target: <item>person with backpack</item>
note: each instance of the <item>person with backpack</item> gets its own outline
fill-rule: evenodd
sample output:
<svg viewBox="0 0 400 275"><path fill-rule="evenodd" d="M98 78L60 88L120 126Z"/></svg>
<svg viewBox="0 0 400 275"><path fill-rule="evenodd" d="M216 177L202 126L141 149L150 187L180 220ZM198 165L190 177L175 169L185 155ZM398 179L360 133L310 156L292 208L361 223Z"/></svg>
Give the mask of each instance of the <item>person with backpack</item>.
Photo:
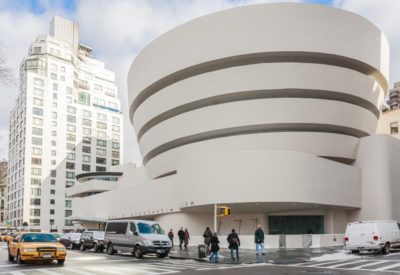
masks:
<svg viewBox="0 0 400 275"><path fill-rule="evenodd" d="M179 242L179 246L182 251L182 244L184 243L185 235L185 231L184 233L183 228L182 226L178 232Z"/></svg>
<svg viewBox="0 0 400 275"><path fill-rule="evenodd" d="M230 249L231 253L231 257L232 261L235 261L234 252L235 249L236 251L236 258L239 262L239 252L240 240L238 235L235 231L235 229L232 229L232 232L228 235L227 240L229 245L228 248Z"/></svg>
<svg viewBox="0 0 400 275"><path fill-rule="evenodd" d="M171 241L172 246L171 244L172 249L174 246L174 236L173 229L170 229L169 233L168 231L168 236Z"/></svg>
<svg viewBox="0 0 400 275"><path fill-rule="evenodd" d="M209 259L211 263L212 261L213 263L213 258L215 263L218 263L218 252L220 248L219 245L219 240L217 236L217 233L213 233L210 241L211 249L211 254Z"/></svg>
<svg viewBox="0 0 400 275"><path fill-rule="evenodd" d="M205 246L206 244L207 253L210 253L210 246L212 234L212 232L208 226L203 234L204 242Z"/></svg>
<svg viewBox="0 0 400 275"><path fill-rule="evenodd" d="M264 233L260 224L256 226L258 227L257 228L255 232L255 237L256 251L256 255L258 256L261 250L262 255L265 255L264 246Z"/></svg>

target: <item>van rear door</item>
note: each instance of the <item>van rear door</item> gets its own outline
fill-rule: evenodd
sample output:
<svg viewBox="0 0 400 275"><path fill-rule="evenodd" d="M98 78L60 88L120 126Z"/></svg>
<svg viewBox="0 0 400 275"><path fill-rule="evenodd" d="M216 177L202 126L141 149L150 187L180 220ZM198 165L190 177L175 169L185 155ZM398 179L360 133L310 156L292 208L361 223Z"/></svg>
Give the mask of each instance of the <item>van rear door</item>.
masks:
<svg viewBox="0 0 400 275"><path fill-rule="evenodd" d="M373 223L349 223L346 232L346 236L348 237L347 246L360 248L367 247L371 245L373 240L373 236L375 229L375 224Z"/></svg>

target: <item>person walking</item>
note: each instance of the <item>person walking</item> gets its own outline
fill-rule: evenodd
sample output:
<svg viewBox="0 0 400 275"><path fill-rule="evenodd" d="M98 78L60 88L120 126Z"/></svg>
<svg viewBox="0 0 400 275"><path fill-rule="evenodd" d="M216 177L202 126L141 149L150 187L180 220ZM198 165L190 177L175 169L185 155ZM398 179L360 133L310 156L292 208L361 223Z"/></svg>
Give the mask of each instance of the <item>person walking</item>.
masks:
<svg viewBox="0 0 400 275"><path fill-rule="evenodd" d="M210 253L210 246L212 234L212 232L208 226L203 234L204 241L204 245L205 244L207 249L207 253Z"/></svg>
<svg viewBox="0 0 400 275"><path fill-rule="evenodd" d="M182 251L182 245L184 242L185 237L185 233L183 229L183 228L182 226L178 232L179 242L179 246Z"/></svg>
<svg viewBox="0 0 400 275"><path fill-rule="evenodd" d="M174 246L174 236L173 229L169 229L171 230L169 231L168 236L171 241L171 248L175 247Z"/></svg>
<svg viewBox="0 0 400 275"><path fill-rule="evenodd" d="M258 227L257 228L255 232L255 236L256 252L257 257L261 251L262 255L265 255L264 246L264 233L260 224L256 226Z"/></svg>
<svg viewBox="0 0 400 275"><path fill-rule="evenodd" d="M210 241L211 250L211 254L209 258L210 262L213 262L213 260L216 264L218 261L218 252L220 248L219 245L219 240L217 236L217 233L213 233L211 238Z"/></svg>
<svg viewBox="0 0 400 275"><path fill-rule="evenodd" d="M231 233L228 235L227 240L229 245L228 248L230 249L231 253L231 260L234 261L235 261L234 252L235 249L236 251L236 258L239 262L239 252L240 240L238 235L235 231L235 229L232 229Z"/></svg>
<svg viewBox="0 0 400 275"><path fill-rule="evenodd" d="M187 248L189 243L190 237L189 233L187 228L185 228L184 235L184 246L186 250Z"/></svg>

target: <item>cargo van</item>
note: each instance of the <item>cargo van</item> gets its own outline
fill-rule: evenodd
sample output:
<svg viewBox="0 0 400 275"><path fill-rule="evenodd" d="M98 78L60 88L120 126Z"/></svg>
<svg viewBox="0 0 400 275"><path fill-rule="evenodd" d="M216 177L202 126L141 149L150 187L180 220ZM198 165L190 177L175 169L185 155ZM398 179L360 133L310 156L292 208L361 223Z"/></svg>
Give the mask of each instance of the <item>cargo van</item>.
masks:
<svg viewBox="0 0 400 275"><path fill-rule="evenodd" d="M400 226L398 222L394 221L361 221L357 222L348 223L344 239L345 249L350 251L354 253L364 251L373 251L373 250L382 252L383 254L387 254L390 252L390 248L400 246Z"/></svg>
<svg viewBox="0 0 400 275"><path fill-rule="evenodd" d="M155 254L161 258L168 256L172 246L172 244L165 232L157 222L142 220L109 220L106 225L104 241L108 254L111 255L118 252L129 252L137 258L141 258L145 254Z"/></svg>

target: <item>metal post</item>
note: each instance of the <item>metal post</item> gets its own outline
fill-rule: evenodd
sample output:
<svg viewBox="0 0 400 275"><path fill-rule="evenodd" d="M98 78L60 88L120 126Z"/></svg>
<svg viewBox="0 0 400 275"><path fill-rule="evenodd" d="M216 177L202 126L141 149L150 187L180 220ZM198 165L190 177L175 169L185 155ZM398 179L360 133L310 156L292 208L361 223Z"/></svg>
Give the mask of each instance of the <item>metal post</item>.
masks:
<svg viewBox="0 0 400 275"><path fill-rule="evenodd" d="M218 206L216 203L214 206L214 232L217 232L217 210Z"/></svg>

